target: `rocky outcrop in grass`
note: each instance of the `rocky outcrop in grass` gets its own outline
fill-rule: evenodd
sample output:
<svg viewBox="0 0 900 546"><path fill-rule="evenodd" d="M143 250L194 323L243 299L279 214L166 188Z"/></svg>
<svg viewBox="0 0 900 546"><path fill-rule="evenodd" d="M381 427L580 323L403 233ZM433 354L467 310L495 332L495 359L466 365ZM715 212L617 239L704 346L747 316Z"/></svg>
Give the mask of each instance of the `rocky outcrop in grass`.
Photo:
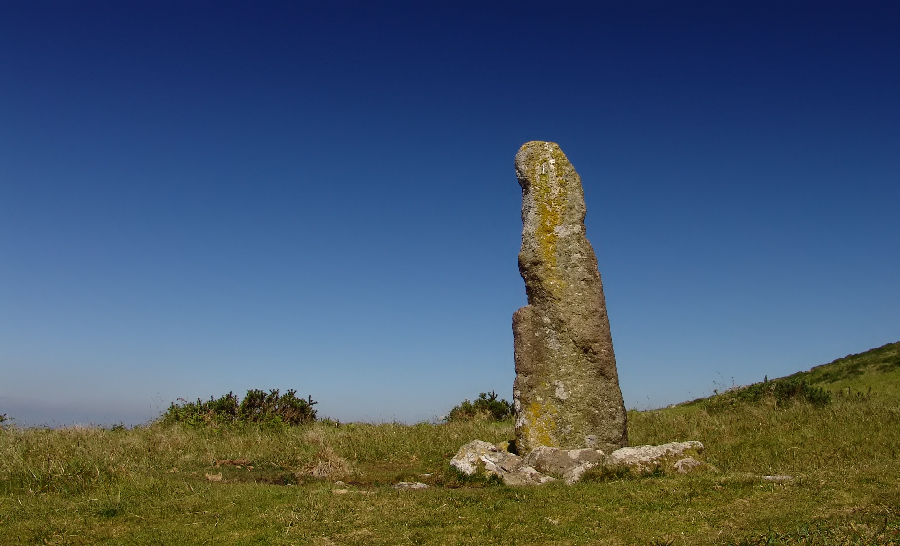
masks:
<svg viewBox="0 0 900 546"><path fill-rule="evenodd" d="M589 472L603 476L629 474L642 475L665 472L687 473L709 466L690 455L698 455L705 448L699 441L675 442L654 446L650 445L620 448L607 455L602 451L589 448L565 449L542 446L534 449L523 457L509 452L505 448L506 443L497 445L479 440L475 440L463 446L451 460L450 465L465 476L479 475L497 478L507 485L539 485L558 480L571 484L579 481Z"/></svg>

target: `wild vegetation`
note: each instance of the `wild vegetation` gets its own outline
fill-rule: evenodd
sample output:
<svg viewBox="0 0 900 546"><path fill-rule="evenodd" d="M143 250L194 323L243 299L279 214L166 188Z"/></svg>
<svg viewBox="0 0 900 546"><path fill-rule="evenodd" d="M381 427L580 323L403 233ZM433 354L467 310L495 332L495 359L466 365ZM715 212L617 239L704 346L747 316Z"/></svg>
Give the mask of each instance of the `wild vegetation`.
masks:
<svg viewBox="0 0 900 546"><path fill-rule="evenodd" d="M168 411L158 422L139 427L43 429L4 425L0 430L0 544L491 544L817 544L900 545L900 344L893 344L782 379L773 380L665 409L629 412L629 432L632 445L696 439L708 446L702 457L715 469L686 475L657 472L640 478L627 474L595 474L590 481L568 486L559 483L516 489L480 478L468 478L451 471L447 461L463 443L475 438L498 442L512 438L512 421L485 418L451 419L442 424L342 423L324 419L288 427L234 419L228 425L197 426L206 419L173 419ZM391 487L401 481L428 483L429 489L403 491ZM198 403L188 414L209 412Z"/></svg>
<svg viewBox="0 0 900 546"><path fill-rule="evenodd" d="M480 393L477 399L473 403L466 399L460 404L451 409L445 419L448 422L478 419L484 419L497 421L501 421L513 418L513 404L503 399L499 399L496 392L492 391L488 393Z"/></svg>
<svg viewBox="0 0 900 546"><path fill-rule="evenodd" d="M223 426L241 423L253 423L261 425L276 426L284 425L293 426L310 423L316 421L316 411L312 406L316 404L310 395L307 399L297 398L295 390L288 390L283 396L278 389L273 389L268 392L256 389L250 389L241 401L231 392L217 399L211 398L207 401L189 402L181 398L178 403L172 403L160 419L161 424L181 423L192 426Z"/></svg>

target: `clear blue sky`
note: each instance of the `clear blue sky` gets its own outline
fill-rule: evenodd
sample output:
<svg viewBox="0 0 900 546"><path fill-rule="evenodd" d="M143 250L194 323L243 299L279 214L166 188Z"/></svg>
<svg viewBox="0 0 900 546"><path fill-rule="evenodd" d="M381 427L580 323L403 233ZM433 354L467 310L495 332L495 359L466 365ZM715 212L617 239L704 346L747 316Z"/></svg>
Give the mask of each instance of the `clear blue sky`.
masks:
<svg viewBox="0 0 900 546"><path fill-rule="evenodd" d="M3 1L0 11L0 409L21 424L146 423L173 401L262 388L294 389L319 401L319 414L342 420L430 420L460 401L491 389L510 399L513 371L511 314L527 300L516 262L521 232L521 193L512 169L515 151L527 140L557 141L584 179L588 234L598 256L626 406L656 407L708 394L714 388L783 375L900 339L900 5L895 2L347 2L49 2Z"/></svg>

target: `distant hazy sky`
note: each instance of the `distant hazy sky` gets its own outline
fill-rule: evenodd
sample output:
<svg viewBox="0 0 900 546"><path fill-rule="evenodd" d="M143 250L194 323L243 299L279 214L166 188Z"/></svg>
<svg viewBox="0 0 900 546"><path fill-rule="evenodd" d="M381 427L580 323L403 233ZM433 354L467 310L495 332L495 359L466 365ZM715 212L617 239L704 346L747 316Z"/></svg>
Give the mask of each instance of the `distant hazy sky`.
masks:
<svg viewBox="0 0 900 546"><path fill-rule="evenodd" d="M157 416L170 402L256 388L292 388L319 401L319 415L345 420L427 420L447 412L455 403L491 389L511 399L513 368L511 314L527 300L518 269L521 193L512 168L515 151L527 140L557 141L584 179L588 234L598 256L626 406L656 407L708 394L714 388L780 376L900 339L900 2L422 2L92 2L0 1L0 409L21 424L140 423Z"/></svg>

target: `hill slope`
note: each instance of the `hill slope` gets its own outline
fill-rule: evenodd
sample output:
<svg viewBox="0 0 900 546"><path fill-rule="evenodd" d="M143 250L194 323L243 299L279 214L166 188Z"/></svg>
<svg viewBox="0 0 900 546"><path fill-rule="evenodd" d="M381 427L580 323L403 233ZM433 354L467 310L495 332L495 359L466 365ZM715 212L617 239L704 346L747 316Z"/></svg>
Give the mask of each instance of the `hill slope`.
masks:
<svg viewBox="0 0 900 546"><path fill-rule="evenodd" d="M900 342L895 342L858 354L850 355L837 359L830 363L814 367L808 371L795 373L783 379L802 379L812 385L831 391L845 391L849 389L853 392L900 396Z"/></svg>
<svg viewBox="0 0 900 546"><path fill-rule="evenodd" d="M737 386L709 397L697 399L670 407L669 409L693 411L702 407L708 410L717 411L745 402L759 402L767 400L777 405L789 404L796 400L804 400L815 405L824 405L836 398L869 398L874 397L896 400L900 399L900 341L857 354L851 355L784 377L744 386Z"/></svg>

